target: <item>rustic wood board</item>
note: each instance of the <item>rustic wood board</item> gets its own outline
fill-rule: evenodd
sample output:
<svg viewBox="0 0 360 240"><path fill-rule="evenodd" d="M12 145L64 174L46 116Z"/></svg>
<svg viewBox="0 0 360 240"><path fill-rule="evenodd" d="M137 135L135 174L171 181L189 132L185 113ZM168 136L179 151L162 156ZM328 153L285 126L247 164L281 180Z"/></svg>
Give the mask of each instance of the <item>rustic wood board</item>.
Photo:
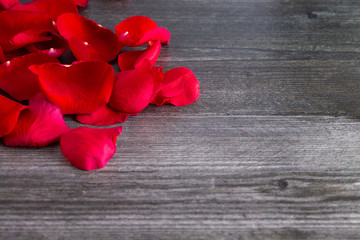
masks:
<svg viewBox="0 0 360 240"><path fill-rule="evenodd" d="M131 117L124 125L124 132L118 139L118 150L106 167L98 171L84 172L73 168L62 155L57 144L41 149L25 149L0 146L0 239L325 239L360 239L360 233L360 93L359 82L360 26L360 1L316 0L311 1L291 0L213 0L144 1L90 0L89 7L81 10L82 14L111 29L124 18L134 15L145 15L151 17L161 26L168 28L172 35L170 45L162 49L158 63L166 71L179 66L191 68L201 83L201 98L195 103L187 107L150 106L137 117ZM68 118L67 123L73 128L81 125Z"/></svg>

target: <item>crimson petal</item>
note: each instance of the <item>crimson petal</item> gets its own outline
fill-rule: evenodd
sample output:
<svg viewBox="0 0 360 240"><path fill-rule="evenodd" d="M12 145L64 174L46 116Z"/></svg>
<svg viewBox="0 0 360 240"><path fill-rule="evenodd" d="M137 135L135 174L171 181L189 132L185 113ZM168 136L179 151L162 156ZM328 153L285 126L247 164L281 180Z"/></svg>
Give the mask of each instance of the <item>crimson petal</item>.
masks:
<svg viewBox="0 0 360 240"><path fill-rule="evenodd" d="M21 111L27 108L27 106L24 106L12 100L11 100L0 94L0 137L1 137L5 136L11 132L12 132L15 127L19 117Z"/></svg>
<svg viewBox="0 0 360 240"><path fill-rule="evenodd" d="M59 57L65 53L68 48L68 44L66 40L59 35L55 33L52 33L51 40L34 43L27 46L26 47L27 50L31 52L41 52L50 55L54 57Z"/></svg>
<svg viewBox="0 0 360 240"><path fill-rule="evenodd" d="M159 105L168 103L172 104L176 106L182 106L190 104L197 100L200 94L200 86L198 81L193 73L190 69L180 67L171 70L165 73L163 79L161 89L154 100L153 99L152 104Z"/></svg>
<svg viewBox="0 0 360 240"><path fill-rule="evenodd" d="M117 37L113 32L82 16L70 13L64 13L57 20L57 27L60 34L69 41L69 45L75 57L79 60L98 60L108 62L116 58L122 47Z"/></svg>
<svg viewBox="0 0 360 240"><path fill-rule="evenodd" d="M39 75L40 86L45 94L47 99L58 106L59 106L63 114L89 114L101 107L107 104L110 98L114 83L114 72L112 66L104 62L96 61L83 62L75 62L71 65L65 65L49 63L38 66L31 66L31 70Z"/></svg>
<svg viewBox="0 0 360 240"><path fill-rule="evenodd" d="M59 141L60 136L64 134L70 130L68 126L65 123L62 115L59 108L51 103L44 99L30 99L29 109L25 110L21 113L18 121L16 125L14 130L8 135L4 137L4 144L8 146L39 147L43 147L55 142Z"/></svg>
<svg viewBox="0 0 360 240"><path fill-rule="evenodd" d="M154 66L158 57L160 53L161 48L161 44L160 41L150 41L146 50L132 51L125 52L120 54L118 58L118 64L121 71L134 69L142 65L146 58L151 64L151 66Z"/></svg>
<svg viewBox="0 0 360 240"><path fill-rule="evenodd" d="M12 7L13 6L18 3L18 0L0 0L0 10L1 8L6 9L8 9Z"/></svg>
<svg viewBox="0 0 360 240"><path fill-rule="evenodd" d="M110 107L121 112L130 113L138 113L142 111L149 103L152 99L155 83L155 82L152 70L148 61L146 61L143 65L138 68L131 70L120 72L115 75L115 82L114 87L109 103Z"/></svg>
<svg viewBox="0 0 360 240"><path fill-rule="evenodd" d="M28 67L34 64L53 63L59 63L58 59L43 53L33 53L18 57L17 57L0 65L0 88L2 89L14 98L19 101L30 99L32 97L37 93L41 91L38 81L37 75L30 71Z"/></svg>
<svg viewBox="0 0 360 240"><path fill-rule="evenodd" d="M134 16L124 20L114 28L119 39L123 44L127 46L134 47L142 45L150 41L158 40L164 44L168 44L171 36L169 32L164 28L158 27L156 23L148 17L144 16Z"/></svg>
<svg viewBox="0 0 360 240"><path fill-rule="evenodd" d="M78 168L86 171L98 169L103 168L114 154L116 150L116 143L117 137L122 133L122 127L120 127L101 129L95 128L81 127L73 129L67 133L61 136L60 141L60 145L62 152L69 162Z"/></svg>
<svg viewBox="0 0 360 240"><path fill-rule="evenodd" d="M127 117L134 115L138 115L136 114L132 114L120 112L114 110L107 105L105 105L97 110L90 114L84 115L78 115L76 116L76 120L84 124L98 126L102 126L111 125L124 122L129 118Z"/></svg>

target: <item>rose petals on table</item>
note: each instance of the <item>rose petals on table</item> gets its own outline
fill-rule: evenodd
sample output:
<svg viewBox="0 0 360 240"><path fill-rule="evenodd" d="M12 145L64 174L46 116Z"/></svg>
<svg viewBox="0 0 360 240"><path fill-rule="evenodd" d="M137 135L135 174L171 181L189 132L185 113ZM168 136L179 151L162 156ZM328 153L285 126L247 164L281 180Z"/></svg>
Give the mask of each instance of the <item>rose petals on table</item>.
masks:
<svg viewBox="0 0 360 240"><path fill-rule="evenodd" d="M116 143L117 137L122 133L122 127L100 129L96 128L81 127L73 129L67 133L61 136L60 145L62 152L71 164L80 169L90 171L88 170L93 170L103 168L114 154L116 150Z"/></svg>
<svg viewBox="0 0 360 240"><path fill-rule="evenodd" d="M171 36L169 32L164 28L158 27L156 23L148 17L142 16L134 16L128 18L124 20L119 24L115 28L115 30L120 42L127 46L134 47L142 45L150 41L158 40L164 44L168 44Z"/></svg>
<svg viewBox="0 0 360 240"><path fill-rule="evenodd" d="M190 69L180 67L171 70L165 73L163 79L161 89L154 100L153 99L152 104L159 105L170 103L176 106L182 106L190 104L197 100L200 94L200 86L198 81L193 73Z"/></svg>
<svg viewBox="0 0 360 240"><path fill-rule="evenodd" d="M113 32L82 16L70 13L66 13L61 15L57 20L57 27L60 34L69 41L69 45L75 57L79 60L98 60L108 62L116 58L122 47L117 37Z"/></svg>
<svg viewBox="0 0 360 240"><path fill-rule="evenodd" d="M55 21L61 14L66 13L73 13L78 14L78 9L75 4L72 0L32 0L34 1L28 3L22 4L21 3L17 4L10 9L13 10L19 11L36 12L40 12L48 15L51 20Z"/></svg>
<svg viewBox="0 0 360 240"><path fill-rule="evenodd" d="M43 147L55 142L59 140L60 136L64 134L70 130L68 126L65 123L62 115L59 108L55 105L51 103L44 99L31 99L30 101L29 108L21 112L19 119L13 131L8 135L4 137L4 144L8 146L37 147Z"/></svg>
<svg viewBox="0 0 360 240"><path fill-rule="evenodd" d="M150 41L147 48L148 49L136 51L130 51L119 54L118 59L118 64L121 71L134 69L142 65L146 58L151 64L151 66L154 66L160 53L161 48L161 44L160 41Z"/></svg>
<svg viewBox="0 0 360 240"><path fill-rule="evenodd" d="M21 111L27 108L27 106L22 105L19 103L7 98L4 96L0 94L0 138L5 136L9 134L15 127L19 117Z"/></svg>
<svg viewBox="0 0 360 240"><path fill-rule="evenodd" d="M0 13L0 21L1 25L0 30L0 44L4 52L12 51L20 48L32 43L51 39L47 34L47 33L55 30L52 21L45 15L41 13L24 12L18 11L7 10Z"/></svg>
<svg viewBox="0 0 360 240"><path fill-rule="evenodd" d="M34 96L36 94L41 91L38 81L37 75L30 71L28 67L35 64L52 63L59 63L58 59L43 53L32 53L19 57L17 57L0 65L0 88L6 92L18 101L27 100Z"/></svg>
<svg viewBox="0 0 360 240"><path fill-rule="evenodd" d="M38 66L31 66L31 70L39 75L40 86L45 94L47 99L58 106L63 114L89 114L101 107L107 104L110 98L114 83L114 72L112 66L104 62L96 61L90 61L86 62L78 61L80 62L75 62L71 65L65 65L49 63Z"/></svg>

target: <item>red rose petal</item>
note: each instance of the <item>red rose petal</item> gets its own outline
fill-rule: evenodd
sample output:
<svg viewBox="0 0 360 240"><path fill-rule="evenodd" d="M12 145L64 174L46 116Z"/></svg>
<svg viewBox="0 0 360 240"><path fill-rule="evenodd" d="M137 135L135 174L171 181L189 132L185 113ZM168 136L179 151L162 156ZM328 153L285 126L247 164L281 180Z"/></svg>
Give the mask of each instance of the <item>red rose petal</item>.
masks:
<svg viewBox="0 0 360 240"><path fill-rule="evenodd" d="M20 48L18 49L13 51L7 52L5 53L4 51L4 58L5 58L3 62L12 60L14 58L22 56L31 53L24 48Z"/></svg>
<svg viewBox="0 0 360 240"><path fill-rule="evenodd" d="M5 136L11 132L12 132L15 127L19 117L20 113L22 110L27 108L27 106L24 106L14 101L9 99L2 95L0 95L0 137L1 137Z"/></svg>
<svg viewBox="0 0 360 240"><path fill-rule="evenodd" d="M56 20L61 14L66 13L73 13L78 14L78 10L75 4L72 0L33 0L32 2L21 4L20 3L11 8L11 10L22 11L35 12L39 12L47 14L52 20L56 21Z"/></svg>
<svg viewBox="0 0 360 240"><path fill-rule="evenodd" d="M63 114L89 114L108 103L114 84L114 72L112 66L104 62L96 61L89 62L76 62L71 65L52 64L52 63L29 67L39 75L39 79L40 85L48 100L57 105L61 110Z"/></svg>
<svg viewBox="0 0 360 240"><path fill-rule="evenodd" d="M30 99L29 109L25 110L21 113L18 121L16 125L14 130L8 135L4 137L4 144L8 146L37 147L43 147L55 142L59 140L60 136L64 134L70 130L65 123L62 115L59 108L53 104L44 99Z"/></svg>
<svg viewBox="0 0 360 240"><path fill-rule="evenodd" d="M134 69L142 65L146 58L151 64L151 66L154 66L160 53L161 48L161 44L160 41L150 41L146 50L132 51L125 52L120 54L118 57L118 64L121 71Z"/></svg>
<svg viewBox="0 0 360 240"><path fill-rule="evenodd" d="M168 103L172 104L176 106L182 106L190 104L197 100L200 94L200 86L198 81L195 76L191 70L186 68L180 67L181 68L176 68L169 71L165 73L162 84L161 88L154 101L153 99L152 104L159 105Z"/></svg>
<svg viewBox="0 0 360 240"><path fill-rule="evenodd" d="M131 70L120 72L115 75L115 82L114 87L109 103L110 107L121 112L130 113L138 113L142 111L149 103L152 99L154 88L154 77L150 65L150 64L147 60L143 65L138 68Z"/></svg>
<svg viewBox="0 0 360 240"><path fill-rule="evenodd" d="M94 112L90 114L84 115L78 115L76 116L76 120L84 124L98 126L114 125L115 124L124 122L129 118L127 117L134 115L138 115L136 114L132 114L120 112L114 110L107 105L100 108Z"/></svg>
<svg viewBox="0 0 360 240"><path fill-rule="evenodd" d="M164 44L168 44L170 37L170 33L164 28L159 28L155 22L149 18L144 16L134 16L124 20L114 28L119 39L123 44L127 46L134 47L142 45L149 41L153 41L158 40Z"/></svg>
<svg viewBox="0 0 360 240"><path fill-rule="evenodd" d="M0 48L0 63L7 61L4 59L6 59L3 51L1 45Z"/></svg>
<svg viewBox="0 0 360 240"><path fill-rule="evenodd" d="M73 0L73 1L77 6L82 7L86 7L88 3L88 0Z"/></svg>
<svg viewBox="0 0 360 240"><path fill-rule="evenodd" d="M116 58L122 47L117 37L113 32L82 16L70 13L66 13L61 15L57 20L57 27L59 32L65 39L69 40L69 45L75 57L79 60L98 60L108 62Z"/></svg>
<svg viewBox="0 0 360 240"><path fill-rule="evenodd" d="M0 12L0 21L1 25L0 30L0 44L4 52L7 52L15 50L35 42L49 40L49 36L47 36L47 32L50 32L54 30L54 27L51 21L46 15L40 13L36 13L13 11L8 10L6 11Z"/></svg>
<svg viewBox="0 0 360 240"><path fill-rule="evenodd" d="M55 33L53 33L51 37L52 38L51 40L34 43L27 46L26 47L27 50L31 52L41 52L50 55L54 57L59 57L65 53L68 48L68 44L66 40L59 35Z"/></svg>
<svg viewBox="0 0 360 240"><path fill-rule="evenodd" d="M18 3L18 0L0 0L0 10L1 8L4 9L8 9L12 7L13 6Z"/></svg>
<svg viewBox="0 0 360 240"><path fill-rule="evenodd" d="M37 93L41 91L38 81L37 75L30 71L28 67L34 64L53 63L59 63L58 59L42 53L32 53L19 57L15 58L0 65L0 88L2 89L14 98L19 101L30 99L32 97Z"/></svg>
<svg viewBox="0 0 360 240"><path fill-rule="evenodd" d="M88 171L103 168L114 154L116 150L116 138L120 135L122 131L122 126L119 127L103 129L83 127L76 128L61 136L60 145L62 152L69 162L79 169L86 170Z"/></svg>

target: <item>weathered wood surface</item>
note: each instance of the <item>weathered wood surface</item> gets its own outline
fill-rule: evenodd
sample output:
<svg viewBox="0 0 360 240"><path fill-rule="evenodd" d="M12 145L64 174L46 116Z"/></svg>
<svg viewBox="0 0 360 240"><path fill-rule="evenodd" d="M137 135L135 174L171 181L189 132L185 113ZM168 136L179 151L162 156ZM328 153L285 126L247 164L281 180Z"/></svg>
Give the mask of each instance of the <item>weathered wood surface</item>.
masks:
<svg viewBox="0 0 360 240"><path fill-rule="evenodd" d="M105 169L93 172L83 172L72 167L62 155L57 144L40 150L0 147L0 239L360 239L360 98L359 78L360 30L360 1L231 0L223 1L187 0L170 1L160 0L105 1L90 0L89 6L80 12L111 29L124 18L134 15L147 15L171 31L172 38L169 46L162 49L159 62L166 70L180 66L192 68L200 82L202 93L200 99L192 105L180 108L168 106L158 107L150 106L137 117L131 117L124 125L124 132L118 139L118 150ZM71 119L66 119L71 127L80 126Z"/></svg>

